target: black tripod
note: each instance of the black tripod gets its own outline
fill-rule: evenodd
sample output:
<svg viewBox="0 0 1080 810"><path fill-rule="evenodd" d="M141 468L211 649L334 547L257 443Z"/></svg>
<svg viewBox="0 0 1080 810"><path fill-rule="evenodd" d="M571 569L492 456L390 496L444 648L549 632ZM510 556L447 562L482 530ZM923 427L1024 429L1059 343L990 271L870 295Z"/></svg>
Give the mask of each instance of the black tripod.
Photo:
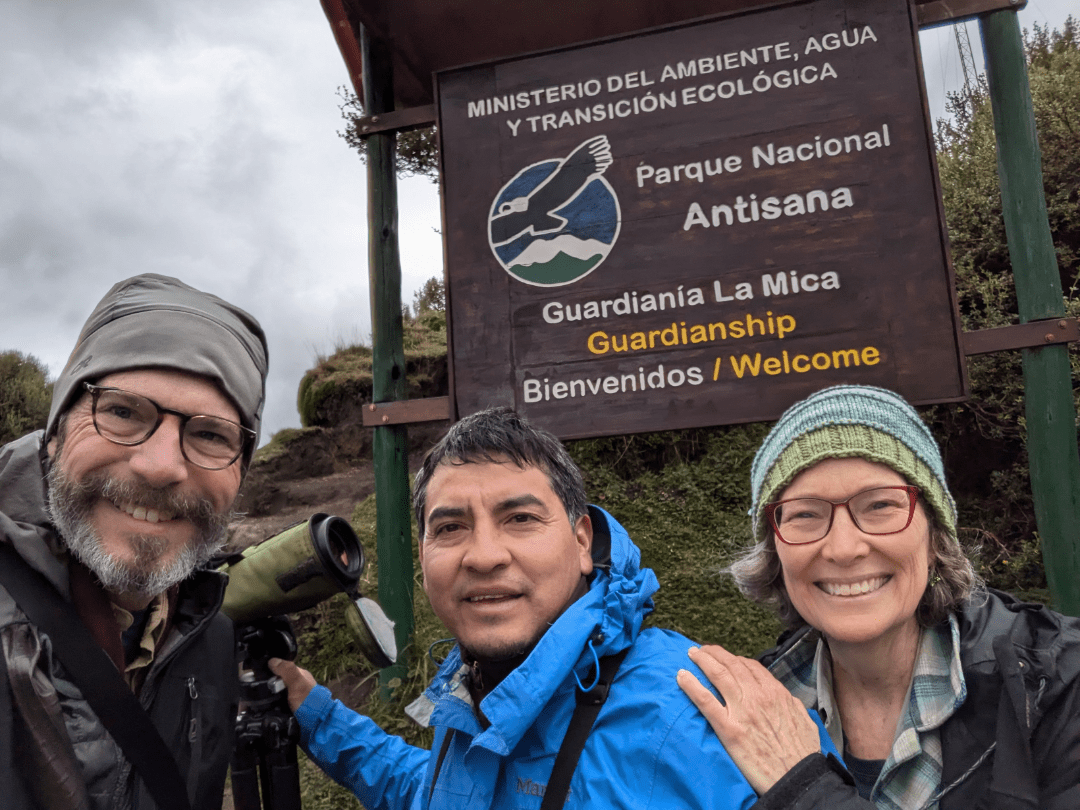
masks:
<svg viewBox="0 0 1080 810"><path fill-rule="evenodd" d="M297 749L300 729L290 710L283 682L268 669L267 662L272 656L292 661L297 651L297 645L286 617L274 617L257 621L237 628L237 642L246 671L241 678L241 709L237 717L235 746L230 766L235 810L300 810L301 806Z"/></svg>

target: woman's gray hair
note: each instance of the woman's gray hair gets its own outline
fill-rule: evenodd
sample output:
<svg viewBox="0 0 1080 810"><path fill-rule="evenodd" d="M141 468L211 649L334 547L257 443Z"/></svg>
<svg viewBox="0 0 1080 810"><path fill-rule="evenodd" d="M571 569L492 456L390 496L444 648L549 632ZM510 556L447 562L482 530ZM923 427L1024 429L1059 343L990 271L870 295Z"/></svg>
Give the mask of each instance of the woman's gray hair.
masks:
<svg viewBox="0 0 1080 810"><path fill-rule="evenodd" d="M965 601L982 593L986 588L956 537L944 530L928 512L930 524L930 550L933 560L926 589L914 614L921 628L933 626L945 620L950 613L956 612ZM762 538L725 569L734 579L740 591L752 601L775 608L782 622L789 627L799 627L807 624L806 620L798 613L787 592L773 532L766 527Z"/></svg>

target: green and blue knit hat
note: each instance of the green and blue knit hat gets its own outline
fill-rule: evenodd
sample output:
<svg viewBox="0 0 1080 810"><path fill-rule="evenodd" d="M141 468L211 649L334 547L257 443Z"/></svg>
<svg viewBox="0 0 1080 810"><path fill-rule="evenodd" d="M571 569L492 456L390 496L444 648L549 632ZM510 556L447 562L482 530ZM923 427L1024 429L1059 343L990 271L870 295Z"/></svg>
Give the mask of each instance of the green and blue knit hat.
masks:
<svg viewBox="0 0 1080 810"><path fill-rule="evenodd" d="M899 395L886 389L871 386L841 385L824 389L791 406L775 425L757 452L751 469L753 530L756 539L763 540L767 531L763 518L764 506L773 500L801 472L826 459L856 457L887 465L920 489L923 498L933 511L939 525L952 537L956 536L956 506L946 484L942 458L936 441L915 410Z"/></svg>

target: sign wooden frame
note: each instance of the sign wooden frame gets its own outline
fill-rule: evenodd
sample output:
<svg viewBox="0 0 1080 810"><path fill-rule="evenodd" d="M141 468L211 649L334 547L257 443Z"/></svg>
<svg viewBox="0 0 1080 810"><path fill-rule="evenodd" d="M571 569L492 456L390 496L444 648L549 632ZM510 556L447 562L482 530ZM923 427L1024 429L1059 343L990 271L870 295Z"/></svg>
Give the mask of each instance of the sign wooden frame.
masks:
<svg viewBox="0 0 1080 810"><path fill-rule="evenodd" d="M791 403L830 383L857 382L891 387L915 403L955 401L966 397L966 372L912 7L896 0L814 0L777 6L437 74L453 407L458 416L495 404L509 405L565 439L776 418Z"/></svg>

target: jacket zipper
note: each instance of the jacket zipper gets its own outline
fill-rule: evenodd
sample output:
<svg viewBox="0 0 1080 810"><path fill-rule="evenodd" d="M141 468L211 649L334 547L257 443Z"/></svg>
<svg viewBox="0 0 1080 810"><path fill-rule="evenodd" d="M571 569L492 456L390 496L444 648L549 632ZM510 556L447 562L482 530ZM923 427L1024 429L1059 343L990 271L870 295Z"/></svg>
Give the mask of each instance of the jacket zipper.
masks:
<svg viewBox="0 0 1080 810"><path fill-rule="evenodd" d="M188 676L187 685L189 698L190 714L188 733L188 739L190 750L190 756L187 784L188 796L195 798L198 781L199 768L202 761L202 738L199 719L200 715L198 700L199 695L197 683L195 676Z"/></svg>

